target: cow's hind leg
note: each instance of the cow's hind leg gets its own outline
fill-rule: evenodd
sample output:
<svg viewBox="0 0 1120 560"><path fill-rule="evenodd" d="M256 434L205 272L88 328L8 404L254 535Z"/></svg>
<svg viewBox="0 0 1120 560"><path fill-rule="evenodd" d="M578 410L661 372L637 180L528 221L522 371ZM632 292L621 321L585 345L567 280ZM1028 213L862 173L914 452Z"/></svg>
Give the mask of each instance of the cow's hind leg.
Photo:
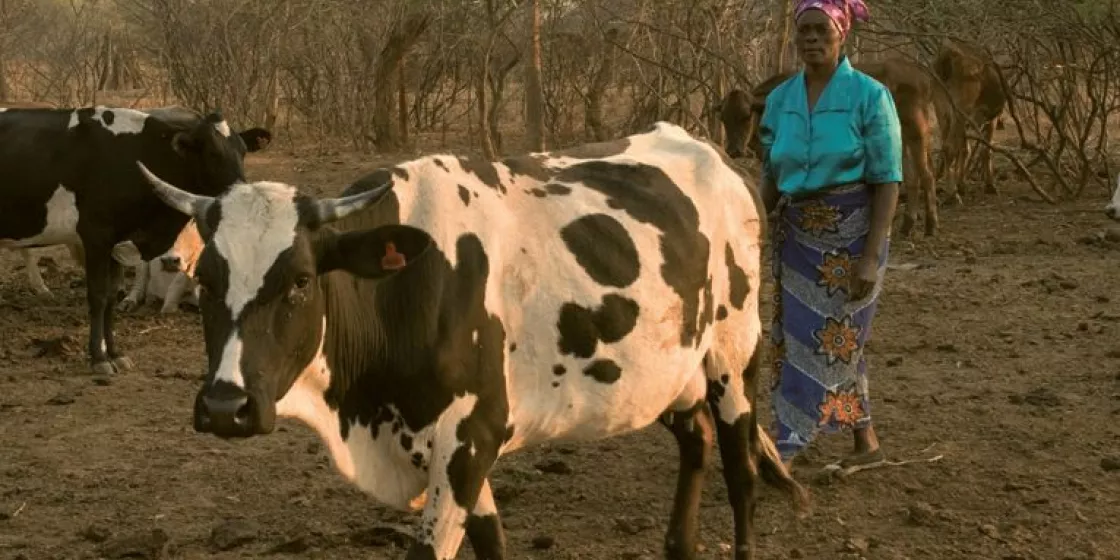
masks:
<svg viewBox="0 0 1120 560"><path fill-rule="evenodd" d="M673 506L665 539L665 553L667 558L689 560L695 558L697 545L699 508L706 475L711 463L714 440L714 429L712 413L704 399L705 378L698 374L695 380L669 411L662 415L661 422L666 425L676 438L679 448L679 470Z"/></svg>
<svg viewBox="0 0 1120 560"><path fill-rule="evenodd" d="M478 499L466 522L466 534L478 560L504 560L505 556L506 539L488 478L483 483Z"/></svg>
<svg viewBox="0 0 1120 560"><path fill-rule="evenodd" d="M807 513L809 502L808 493L791 475L782 463L775 445L766 433L759 429L754 406L757 380L761 369L761 338L750 360L740 375L733 375L727 365L717 358L707 360L709 384L708 399L715 414L715 424L729 501L733 511L735 537L734 556L735 560L749 560L754 558L755 538L753 523L756 493L755 483L759 476L768 483L790 496L799 514Z"/></svg>

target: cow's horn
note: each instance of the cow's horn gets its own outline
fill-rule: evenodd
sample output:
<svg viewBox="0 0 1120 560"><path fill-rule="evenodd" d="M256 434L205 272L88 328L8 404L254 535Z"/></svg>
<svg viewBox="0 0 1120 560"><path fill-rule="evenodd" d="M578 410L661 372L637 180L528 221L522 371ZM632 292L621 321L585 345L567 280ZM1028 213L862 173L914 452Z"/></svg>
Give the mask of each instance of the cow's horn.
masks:
<svg viewBox="0 0 1120 560"><path fill-rule="evenodd" d="M213 201L213 198L194 194L180 189L168 183L155 175L142 163L138 161L137 164L141 172L149 183L153 186L155 192L164 203L189 216L202 216Z"/></svg>
<svg viewBox="0 0 1120 560"><path fill-rule="evenodd" d="M340 198L321 199L316 201L314 223L309 225L316 226L332 222L342 218L354 212L362 210L381 199L392 188L392 182L388 182L382 185L365 192Z"/></svg>

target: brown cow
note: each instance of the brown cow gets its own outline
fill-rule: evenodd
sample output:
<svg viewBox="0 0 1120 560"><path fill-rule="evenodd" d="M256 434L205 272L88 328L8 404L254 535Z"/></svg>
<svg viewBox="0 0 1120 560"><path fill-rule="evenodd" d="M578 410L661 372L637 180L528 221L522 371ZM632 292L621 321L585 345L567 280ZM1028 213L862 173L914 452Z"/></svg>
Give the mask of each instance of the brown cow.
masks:
<svg viewBox="0 0 1120 560"><path fill-rule="evenodd" d="M980 137L989 143L993 140L996 120L1007 106L1008 97L998 66L985 51L977 47L945 38L933 64L933 72L944 85L954 103L937 107L942 140L942 155L936 172L939 179L947 170L950 199L960 203L973 151L966 137L967 119L981 131ZM986 193L995 193L994 170L991 151L985 146L980 145L977 155L980 159Z"/></svg>
<svg viewBox="0 0 1120 560"><path fill-rule="evenodd" d="M898 232L904 236L909 235L918 219L918 200L924 196L926 213L925 224L925 235L935 235L938 225L937 200L930 156L931 147L930 104L937 101L930 76L923 68L903 59L890 59L882 61L855 63L854 67L881 82L891 91L900 120L902 130L906 171L906 211ZM772 76L758 85L748 94L740 90L732 90L720 105L721 118L726 134L726 150L731 157L741 157L745 142L757 157L761 157L757 127L769 93L794 73L790 71Z"/></svg>

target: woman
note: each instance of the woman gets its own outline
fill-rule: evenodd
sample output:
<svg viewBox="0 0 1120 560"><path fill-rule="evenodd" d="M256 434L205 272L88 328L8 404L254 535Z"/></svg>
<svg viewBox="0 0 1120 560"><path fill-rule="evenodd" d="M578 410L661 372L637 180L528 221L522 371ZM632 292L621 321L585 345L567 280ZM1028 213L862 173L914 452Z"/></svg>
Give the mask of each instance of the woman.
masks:
<svg viewBox="0 0 1120 560"><path fill-rule="evenodd" d="M786 466L820 432L831 433L849 428L854 431L855 451L839 463L843 468L882 462L883 456L871 422L866 365L863 350L869 335L887 259L890 228L902 179L902 145L899 119L889 90L883 84L853 68L841 49L853 19L867 20L867 9L861 0L801 0L795 9L796 47L805 67L769 93L759 127L763 156L763 195L767 210L773 212L774 317L771 329L776 382L771 396L777 427L776 442Z"/></svg>

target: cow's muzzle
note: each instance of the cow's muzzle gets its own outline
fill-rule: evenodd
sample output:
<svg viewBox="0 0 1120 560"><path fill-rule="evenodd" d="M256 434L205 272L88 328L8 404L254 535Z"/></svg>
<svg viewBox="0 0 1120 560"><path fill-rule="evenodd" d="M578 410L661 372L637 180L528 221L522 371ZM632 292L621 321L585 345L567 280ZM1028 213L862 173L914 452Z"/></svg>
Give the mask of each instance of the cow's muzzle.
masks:
<svg viewBox="0 0 1120 560"><path fill-rule="evenodd" d="M181 265L182 261L180 257L174 256L164 256L160 258L161 269L165 272L173 273L181 270Z"/></svg>
<svg viewBox="0 0 1120 560"><path fill-rule="evenodd" d="M225 381L218 381L199 393L195 403L194 418L194 429L202 433L209 433L223 438L250 437L258 432L258 426L256 410L257 406L256 399L243 389Z"/></svg>

